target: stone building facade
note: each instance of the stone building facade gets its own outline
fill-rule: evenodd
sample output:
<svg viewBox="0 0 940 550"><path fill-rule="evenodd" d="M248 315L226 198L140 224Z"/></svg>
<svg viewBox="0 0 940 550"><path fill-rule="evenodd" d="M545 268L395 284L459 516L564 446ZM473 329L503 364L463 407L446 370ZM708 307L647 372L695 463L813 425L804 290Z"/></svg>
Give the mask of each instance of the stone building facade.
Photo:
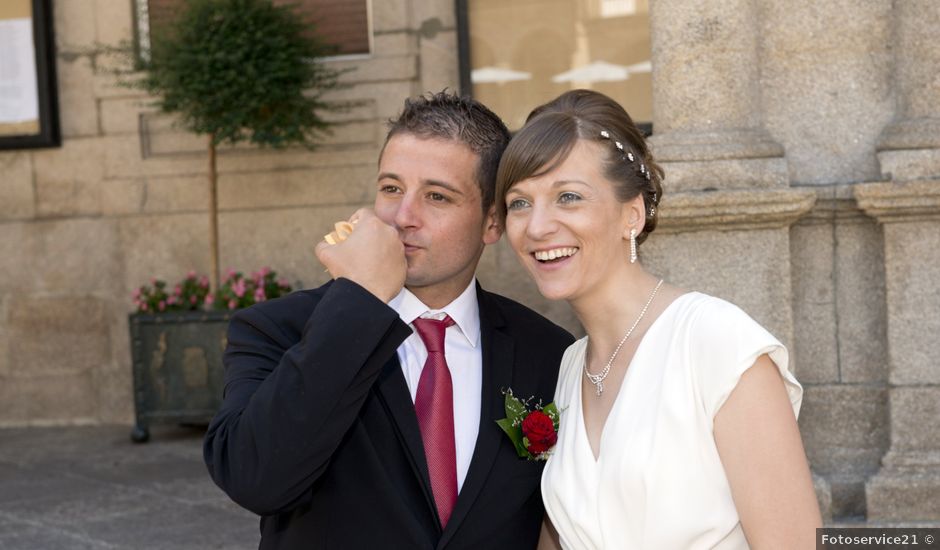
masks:
<svg viewBox="0 0 940 550"><path fill-rule="evenodd" d="M940 311L940 3L933 0L836 0L831 2L755 0L652 0L654 151L667 172L661 225L641 251L647 266L675 283L735 301L789 345L797 376L806 388L800 424L825 514L833 518L864 517L873 522L940 522ZM206 165L203 140L180 133L146 106L146 99L116 85L105 60L88 53L96 43L113 44L132 37L134 11L129 0L57 0L54 4L63 144L61 148L0 152L0 426L131 422L132 398L127 318L132 290L153 276L176 280L190 268L208 272ZM454 0L373 0L372 6L373 54L330 62L351 69L343 96L361 101L320 150L275 152L238 148L220 152L221 264L248 271L267 265L309 288L326 280L311 251L333 221L372 201L375 161L384 136L383 121L397 113L405 96L459 85L458 44ZM581 332L567 305L542 301L503 243L486 252L478 275L485 286L531 304L574 332Z"/></svg>

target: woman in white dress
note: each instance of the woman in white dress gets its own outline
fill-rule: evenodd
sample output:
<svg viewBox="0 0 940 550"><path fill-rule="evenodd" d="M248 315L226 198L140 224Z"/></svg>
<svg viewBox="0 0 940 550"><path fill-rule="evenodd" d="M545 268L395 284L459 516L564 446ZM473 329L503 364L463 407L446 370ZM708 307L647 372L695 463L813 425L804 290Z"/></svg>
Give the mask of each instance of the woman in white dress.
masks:
<svg viewBox="0 0 940 550"><path fill-rule="evenodd" d="M600 93L576 89L533 111L504 154L498 173L497 200L510 244L544 296L570 302L587 333L563 357L555 399L561 411L558 442L544 470L541 487L547 515L538 547L574 549L667 549L815 548L815 530L822 523L796 421L803 391L789 370L787 349L738 307L717 298L676 288L645 270L634 252L657 225L662 173L628 114L615 102Z"/></svg>

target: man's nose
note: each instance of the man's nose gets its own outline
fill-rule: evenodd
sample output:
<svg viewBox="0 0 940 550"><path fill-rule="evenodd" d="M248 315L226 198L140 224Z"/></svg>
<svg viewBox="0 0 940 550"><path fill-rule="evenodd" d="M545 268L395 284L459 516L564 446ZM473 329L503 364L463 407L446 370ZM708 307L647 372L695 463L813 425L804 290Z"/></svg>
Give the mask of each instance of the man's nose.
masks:
<svg viewBox="0 0 940 550"><path fill-rule="evenodd" d="M420 225L420 201L417 195L406 193L400 202L396 211L394 220L395 224L399 229L412 228L416 227Z"/></svg>

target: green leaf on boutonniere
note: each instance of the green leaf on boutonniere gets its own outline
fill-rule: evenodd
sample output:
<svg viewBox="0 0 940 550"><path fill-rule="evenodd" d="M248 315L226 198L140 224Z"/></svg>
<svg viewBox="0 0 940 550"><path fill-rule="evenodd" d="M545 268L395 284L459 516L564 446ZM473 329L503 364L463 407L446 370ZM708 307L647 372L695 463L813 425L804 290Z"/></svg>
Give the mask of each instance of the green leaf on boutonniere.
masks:
<svg viewBox="0 0 940 550"><path fill-rule="evenodd" d="M495 421L500 427L509 437L516 449L518 455L522 458L526 458L530 456L525 445L521 427L517 422L514 426L513 420L509 418L506 418Z"/></svg>
<svg viewBox="0 0 940 550"><path fill-rule="evenodd" d="M505 407L507 418L517 423L521 422L524 418L528 411L524 403L518 399L514 397L510 391L507 391L505 395Z"/></svg>
<svg viewBox="0 0 940 550"><path fill-rule="evenodd" d="M550 417L557 426L559 419L559 412L556 405L552 402L547 405L542 409L544 413Z"/></svg>

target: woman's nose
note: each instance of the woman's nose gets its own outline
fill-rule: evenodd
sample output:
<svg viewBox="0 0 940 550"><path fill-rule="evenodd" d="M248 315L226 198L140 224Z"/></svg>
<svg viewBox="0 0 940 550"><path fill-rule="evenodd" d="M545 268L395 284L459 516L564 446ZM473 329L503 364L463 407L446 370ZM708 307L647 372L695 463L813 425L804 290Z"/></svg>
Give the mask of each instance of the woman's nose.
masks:
<svg viewBox="0 0 940 550"><path fill-rule="evenodd" d="M530 215L528 218L526 228L526 235L533 240L542 240L553 234L557 229L557 221L551 208L537 204L532 207Z"/></svg>

